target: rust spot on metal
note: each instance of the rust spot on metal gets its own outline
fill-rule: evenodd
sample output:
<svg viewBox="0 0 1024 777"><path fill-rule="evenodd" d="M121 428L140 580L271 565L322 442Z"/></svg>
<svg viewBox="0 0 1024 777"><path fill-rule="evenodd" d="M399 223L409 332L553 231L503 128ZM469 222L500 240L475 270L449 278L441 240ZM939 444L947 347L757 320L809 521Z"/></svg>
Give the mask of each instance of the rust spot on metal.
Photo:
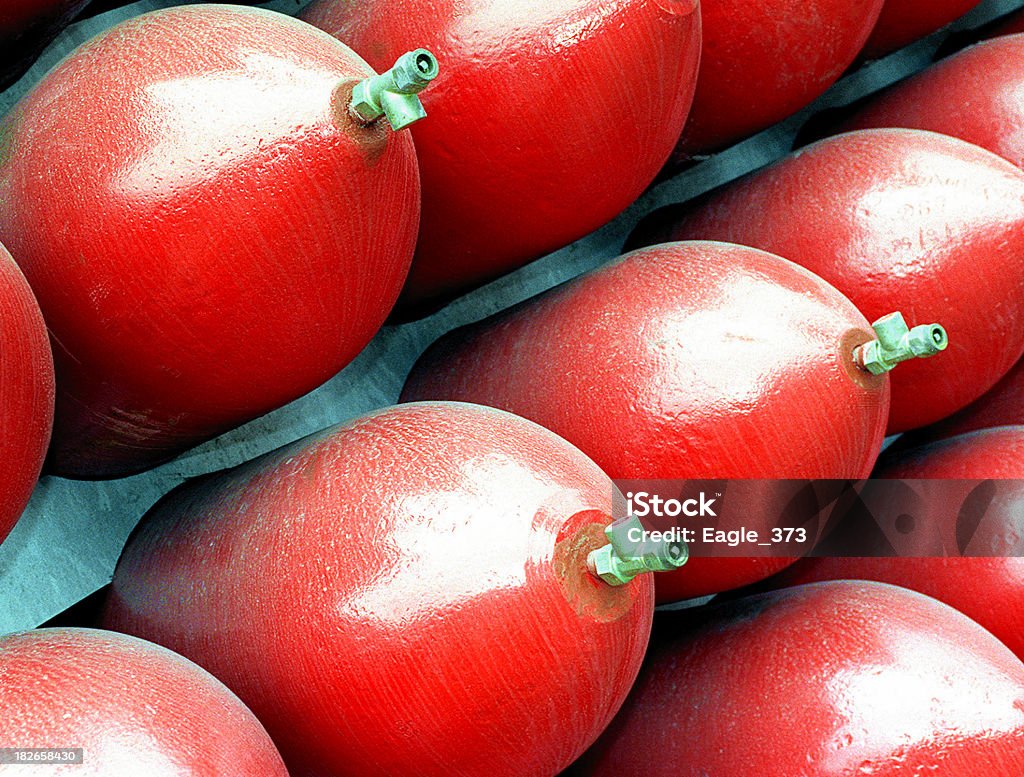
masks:
<svg viewBox="0 0 1024 777"><path fill-rule="evenodd" d="M592 519L604 518L604 523L593 522L585 524L557 542L554 551L552 562L555 574L570 605L577 614L601 622L615 621L627 614L634 605L634 585L611 586L592 575L587 568L587 557L591 551L608 544L603 530L612 519L595 510Z"/></svg>
<svg viewBox="0 0 1024 777"><path fill-rule="evenodd" d="M369 125L363 125L354 119L348 110L352 97L352 92L359 79L352 78L341 81L335 89L331 99L331 110L334 124L351 138L364 153L369 164L374 165L383 154L387 146L389 129L386 121L377 121Z"/></svg>
<svg viewBox="0 0 1024 777"><path fill-rule="evenodd" d="M877 338L874 333L866 329L854 329L848 331L840 341L838 357L841 364L851 379L863 388L870 390L881 390L884 385L886 379L885 375L875 375L859 367L856 363L853 355L855 348Z"/></svg>

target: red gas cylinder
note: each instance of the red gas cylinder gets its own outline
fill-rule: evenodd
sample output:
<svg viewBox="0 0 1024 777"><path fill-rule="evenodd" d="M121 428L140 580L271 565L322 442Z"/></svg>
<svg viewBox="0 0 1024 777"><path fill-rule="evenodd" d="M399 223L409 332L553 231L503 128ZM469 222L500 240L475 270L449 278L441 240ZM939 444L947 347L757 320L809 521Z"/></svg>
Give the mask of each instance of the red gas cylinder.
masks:
<svg viewBox="0 0 1024 777"><path fill-rule="evenodd" d="M215 673L251 706L275 739L294 777L305 775L554 775L577 757L607 725L635 678L648 641L654 587L648 575L615 587L593 576L586 566L590 552L607 545L603 531L611 520L613 484L590 460L563 440L530 422L489 408L435 402L389 409L355 420L225 474L193 482L161 501L136 532L117 568L105 623L174 648Z"/></svg>
<svg viewBox="0 0 1024 777"><path fill-rule="evenodd" d="M698 153L714 150L775 124L812 102L837 80L858 55L883 7L883 0L762 0L753 3L742 0L702 0L703 50L694 105L673 159L678 163Z"/></svg>
<svg viewBox="0 0 1024 777"><path fill-rule="evenodd" d="M406 314L426 311L458 294L572 242L612 219L642 193L663 166L680 134L692 101L700 50L700 20L697 0L477 0L466 2L426 0L372 0L356 3L333 0L314 0L301 17L339 37L378 68L412 46L427 46L444 62L439 82L423 98L431 119L414 130L423 179L423 220L413 268L403 295Z"/></svg>
<svg viewBox="0 0 1024 777"><path fill-rule="evenodd" d="M1024 665L989 633L956 611L926 596L878 583L835 582L810 585L751 597L689 612L659 615L649 656L630 696L614 722L583 760L577 773L595 777L641 774L651 777L792 777L796 775L896 777L937 773L945 777L1004 777L1024 773Z"/></svg>
<svg viewBox="0 0 1024 777"><path fill-rule="evenodd" d="M342 368L369 341L389 312L409 268L418 223L419 191L414 147L408 132L396 133L379 121L365 125L351 117L353 86L373 72L347 47L298 20L261 10L215 4L166 9L124 22L81 48L55 69L13 110L2 129L5 144L0 167L0 234L35 290L53 338L59 385L52 465L57 474L85 477L115 476L142 470L314 389ZM420 52L413 67L437 66L430 55Z"/></svg>
<svg viewBox="0 0 1024 777"><path fill-rule="evenodd" d="M8 252L0 245L0 484L0 543L6 537L26 506L40 473L51 433L54 403L54 377L52 356L42 315L27 283Z"/></svg>
<svg viewBox="0 0 1024 777"><path fill-rule="evenodd" d="M774 252L812 270L844 292L871 321L898 309L913 323L938 322L949 332L949 349L939 357L904 365L894 372L890 434L939 421L978 398L1008 372L1024 351L1024 328L1013 324L1024 319L1024 174L1003 160L974 145L932 133L901 129L855 132L824 140L723 190L695 209L668 209L653 216L633 237L637 244L696 239L726 240Z"/></svg>
<svg viewBox="0 0 1024 777"><path fill-rule="evenodd" d="M1024 361L1021 361L994 387L974 403L944 421L921 430L923 435L930 439L946 438L970 432L994 427L1024 425Z"/></svg>
<svg viewBox="0 0 1024 777"><path fill-rule="evenodd" d="M853 360L856 347L873 339L868 323L847 299L818 277L777 256L740 246L710 243L668 244L638 251L508 312L449 334L432 346L416 365L403 391L403 399L454 399L496 406L534 420L578 446L615 479L747 478L863 478L871 471L881 446L889 403L888 379L862 371ZM704 558L693 558L679 570L657 576L658 601L674 601L738 587L765 577L792 561L785 558ZM746 516L745 525L765 532L778 515L767 508Z"/></svg>
<svg viewBox="0 0 1024 777"><path fill-rule="evenodd" d="M4 50L0 58L0 88L5 87L28 68L49 42L88 4L89 0L4 0L0 7L0 49Z"/></svg>
<svg viewBox="0 0 1024 777"><path fill-rule="evenodd" d="M940 29L965 14L979 4L979 0L886 0L877 23L863 50L864 58L877 58L901 48Z"/></svg>
<svg viewBox="0 0 1024 777"><path fill-rule="evenodd" d="M1024 168L1024 105L1019 98L1024 86L1024 35L1013 35L982 42L934 65L890 89L871 101L844 124L845 129L858 129L876 127L907 127L934 131L960 138L985 148ZM970 95L970 110L947 110L951 102L963 100L965 95Z"/></svg>
<svg viewBox="0 0 1024 777"><path fill-rule="evenodd" d="M896 585L928 595L953 607L977 622L997 637L1019 657L1024 658L1024 559L1017 557L995 558L986 557L968 558L833 558L802 559L769 582L776 588L829 580L869 580Z"/></svg>
<svg viewBox="0 0 1024 777"><path fill-rule="evenodd" d="M288 777L285 767L269 736L251 712L221 682L191 662L159 646L124 635L88 629L47 629L0 636L0 748L82 748L81 760L72 766L60 759L76 756L66 753L41 765L43 772L92 777L127 775L218 777ZM16 773L18 766L6 766Z"/></svg>
<svg viewBox="0 0 1024 777"><path fill-rule="evenodd" d="M963 537L967 557L875 558L819 558L802 560L769 582L777 587L827 580L846 579L873 580L902 586L933 597L963 612L997 636L1020 657L1024 659L1024 557L1024 485L1006 483L1001 485L1001 495L986 502L983 516L971 511L972 519L978 522L969 537ZM887 455L876 476L886 478L925 479L1024 479L1024 427L987 430ZM960 504L941 505L932 500L911 518L915 521L929 521L954 543L961 532L964 514ZM1004 547L992 552L994 538Z"/></svg>
<svg viewBox="0 0 1024 777"><path fill-rule="evenodd" d="M1006 426L973 432L907 449L897 449L879 462L879 470L885 477L911 479L1024 479L1024 426Z"/></svg>

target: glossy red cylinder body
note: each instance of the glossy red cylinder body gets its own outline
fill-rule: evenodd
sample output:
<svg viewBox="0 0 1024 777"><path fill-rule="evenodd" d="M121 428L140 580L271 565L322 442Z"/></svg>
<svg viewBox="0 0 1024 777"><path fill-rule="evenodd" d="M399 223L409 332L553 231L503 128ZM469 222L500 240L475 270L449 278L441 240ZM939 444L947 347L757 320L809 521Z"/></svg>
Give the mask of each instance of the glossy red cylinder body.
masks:
<svg viewBox="0 0 1024 777"><path fill-rule="evenodd" d="M700 3L703 22L703 51L693 108L673 159L678 162L699 153L715 150L775 124L806 106L827 90L856 58L882 10L883 0L765 0L753 3L742 0L704 0Z"/></svg>
<svg viewBox="0 0 1024 777"><path fill-rule="evenodd" d="M709 243L668 244L638 251L497 317L450 333L432 346L416 365L403 392L403 400L452 399L496 406L534 420L574 443L615 479L752 478L862 478L870 472L881 446L889 401L888 380L861 372L852 361L852 349L872 337L866 321L847 299L818 277L778 257L741 246ZM776 558L693 558L681 569L655 576L659 601L673 601L734 588L768 576L792 560ZM749 527L764 530L778 517L768 511L747 516Z"/></svg>
<svg viewBox="0 0 1024 777"><path fill-rule="evenodd" d="M1006 777L1024 771L1024 664L985 630L944 604L904 589L873 583L832 582L754 596L689 612L659 614L649 655L631 695L611 726L583 760L577 773L597 777L642 774L652 777L792 777L796 775L897 777L933 773L948 777Z"/></svg>
<svg viewBox="0 0 1024 777"><path fill-rule="evenodd" d="M0 543L6 537L25 509L40 473L51 434L54 408L54 376L52 356L43 317L27 283L8 252L0 245L0 485Z"/></svg>
<svg viewBox="0 0 1024 777"><path fill-rule="evenodd" d="M1005 426L1024 426L1024 361L1021 361L992 389L975 402L944 421L921 430L922 436L931 439L940 439L989 428Z"/></svg>
<svg viewBox="0 0 1024 777"><path fill-rule="evenodd" d="M418 176L412 138L378 124L363 129L347 116L350 86L373 72L353 52L320 31L283 15L243 7L200 5L158 11L124 22L78 50L48 75L7 117L0 175L0 238L6 241L37 295L53 338L59 390L51 466L58 474L81 477L115 476L142 470L302 395L334 375L363 348L386 318L408 271L418 223Z"/></svg>
<svg viewBox="0 0 1024 777"><path fill-rule="evenodd" d="M81 765L37 765L46 774L104 777L145 774L158 777L288 777L282 761L265 730L248 709L223 684L195 664L163 648L125 635L89 629L47 629L0 636L0 747L29 748L83 748ZM17 765L4 768L18 771Z"/></svg>
<svg viewBox="0 0 1024 777"><path fill-rule="evenodd" d="M770 581L773 586L782 587L832 580L866 580L892 584L928 595L960 611L995 635L1020 658L1024 658L1024 565L1023 558L836 558L802 559Z"/></svg>
<svg viewBox="0 0 1024 777"><path fill-rule="evenodd" d="M845 122L844 128L903 127L935 131L971 142L1003 157L1018 167L1024 168L1024 105L1019 98L1024 86L1024 35L1012 35L983 42L956 54L905 80L872 100ZM949 111L950 102L963 100L969 94L969 108Z"/></svg>
<svg viewBox="0 0 1024 777"><path fill-rule="evenodd" d="M1024 174L986 150L956 139L913 130L893 129L850 133L821 141L719 192L694 209L665 209L639 227L633 241L640 244L697 239L726 240L774 252L815 272L845 293L870 321L899 310L911 325L938 322L949 332L949 348L935 357L902 363L891 373L893 394L889 433L911 429L943 419L983 395L1012 367L1024 351L1024 282Z"/></svg>
<svg viewBox="0 0 1024 777"><path fill-rule="evenodd" d="M50 41L88 4L89 0L3 0L0 10L0 48L3 52L0 56L0 88L4 88L27 69Z"/></svg>
<svg viewBox="0 0 1024 777"><path fill-rule="evenodd" d="M769 583L778 587L838 579L872 580L901 586L936 598L964 613L1002 640L1019 657L1024 658L1024 562L1021 541L1024 536L1024 487L1008 490L1001 503L989 504L977 530L985 534L986 539L1011 540L1007 555L937 558L803 558ZM878 472L877 477L915 479L1024 479L1024 426L983 431L887 455ZM931 515L915 514L915 520L930 521L950 536L958 532L957 506L932 505ZM981 553L992 544L988 541L968 547L971 554ZM944 539L956 541L953 535Z"/></svg>
<svg viewBox="0 0 1024 777"><path fill-rule="evenodd" d="M425 0L373 0L357 3L317 0L301 16L340 38L378 68L387 68L406 50L424 45L438 56L442 73L422 99L431 118L413 129L423 177L423 219L413 267L403 297L406 314L420 312L580 238L615 217L644 191L664 164L680 134L692 100L700 51L700 19L697 0L472 0L468 2Z"/></svg>
<svg viewBox="0 0 1024 777"><path fill-rule="evenodd" d="M654 599L649 574L617 588L600 581L585 568L588 551L607 544L602 530L611 520L614 485L589 459L555 435L525 420L488 408L451 404L425 404L381 410L232 471L186 485L158 505L135 534L117 568L105 624L166 644L211 670L252 707L274 737L294 777L305 775L553 775L573 761L607 725L634 680L648 639Z"/></svg>
<svg viewBox="0 0 1024 777"><path fill-rule="evenodd" d="M1024 426L1007 426L973 432L942 440L927 443L907 449L895 449L879 462L879 472L886 477L912 479L1024 479Z"/></svg>
<svg viewBox="0 0 1024 777"><path fill-rule="evenodd" d="M877 23L864 48L863 55L867 58L881 57L905 46L938 30L962 16L979 4L979 0L886 0Z"/></svg>

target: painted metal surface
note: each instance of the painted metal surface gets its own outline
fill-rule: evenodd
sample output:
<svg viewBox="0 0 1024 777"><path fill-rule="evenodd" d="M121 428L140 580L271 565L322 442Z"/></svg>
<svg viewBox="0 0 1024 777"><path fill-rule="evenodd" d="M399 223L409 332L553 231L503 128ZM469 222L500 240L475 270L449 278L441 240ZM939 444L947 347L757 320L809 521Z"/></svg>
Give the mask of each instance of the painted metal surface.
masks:
<svg viewBox="0 0 1024 777"><path fill-rule="evenodd" d="M405 315L421 312L577 239L614 218L643 192L660 170L681 131L692 100L700 48L700 26L697 0L474 0L467 2L424 0L375 0L357 3L318 0L301 13L302 18L341 38L378 69L388 67L400 53L418 45L429 49L442 61L442 75L422 99L431 119L413 130L423 178L423 216L414 264L400 303Z"/></svg>
<svg viewBox="0 0 1024 777"><path fill-rule="evenodd" d="M849 104L927 66L944 37L942 33L849 74L816 103L794 117L652 188L615 221L573 244L461 298L430 318L412 324L386 327L350 366L313 393L196 449L147 474L110 482L86 483L45 476L34 493L26 513L0 549L0 632L35 627L107 583L127 536L146 510L161 496L187 478L236 465L329 426L394 402L414 361L429 343L453 328L478 320L596 267L617 256L640 217L663 205L686 201L787 154L799 129L810 117L829 107ZM0 95L0 113L6 111L69 51L118 21L158 8L182 4L188 0L145 0L70 26L20 81ZM1021 7L1021 0L988 0L955 28L971 29ZM265 7L293 14L305 5L304 0L276 0Z"/></svg>
<svg viewBox="0 0 1024 777"><path fill-rule="evenodd" d="M1024 86L1024 36L998 37L971 47L940 62L901 83L874 99L844 122L843 129L858 129L876 127L906 127L933 131L957 137L985 148L1003 157L1018 167L1024 168L1024 102L1020 99ZM961 103L968 99L960 108L950 109L952 104Z"/></svg>
<svg viewBox="0 0 1024 777"><path fill-rule="evenodd" d="M27 506L42 467L53 424L54 388L53 362L42 314L27 283L8 252L0 245L0 543L6 537Z"/></svg>
<svg viewBox="0 0 1024 777"><path fill-rule="evenodd" d="M169 646L216 674L252 708L277 742L293 775L487 775L515 777L557 774L591 744L621 704L640 666L653 615L653 584L648 574L614 588L587 571L587 554L607 542L603 530L611 521L614 485L591 460L552 433L518 417L487 408L434 402L387 409L339 426L231 472L193 482L168 496L143 522L117 568L104 624Z"/></svg>
<svg viewBox="0 0 1024 777"><path fill-rule="evenodd" d="M1024 174L988 151L956 139L915 130L891 129L850 133L821 141L723 190L695 208L667 210L652 217L637 233L636 244L695 239L725 240L771 251L814 271L847 295L870 320L900 309L912 323L940 322L949 334L949 347L940 357L907 362L892 373L893 401L888 432L895 433L933 423L966 406L987 391L1014 365L1024 351L1024 329L1017 325L1024 313L1024 273L1020 272L1024 248Z"/></svg>
<svg viewBox="0 0 1024 777"><path fill-rule="evenodd" d="M117 477L140 472L313 390L349 363L376 334L396 299L411 262L419 215L418 171L411 137L379 125L363 127L348 115L352 88L373 73L348 47L291 17L259 9L208 5L168 9L127 21L77 51L46 76L4 119L0 172L0 235L32 285L52 335L58 387L56 419L47 470L72 477Z"/></svg>
<svg viewBox="0 0 1024 777"><path fill-rule="evenodd" d="M538 422L579 447L615 479L700 478L863 478L869 474L881 449L889 406L889 380L857 367L855 349L874 338L870 325L849 300L818 277L777 256L741 246L695 242L645 248L514 309L448 335L432 346L415 366L401 397L406 401L437 399L465 401L498 407ZM705 595L751 583L792 562L784 558L693 558L680 569L656 576L659 602ZM745 516L745 525L766 533L778 517L769 510Z"/></svg>
<svg viewBox="0 0 1024 777"><path fill-rule="evenodd" d="M1024 559L1018 557L978 558L826 558L800 560L771 581L774 586L781 587L830 580L868 580L891 584L919 592L943 602L963 613L995 635L1020 658L1024 658Z"/></svg>
<svg viewBox="0 0 1024 777"><path fill-rule="evenodd" d="M880 462L880 467L887 477L969 479L977 478L1000 479L1024 479L1024 426L1005 426L989 429L984 429L907 448L895 449Z"/></svg>
<svg viewBox="0 0 1024 777"><path fill-rule="evenodd" d="M693 108L672 159L677 164L697 154L718 150L788 117L816 99L831 86L856 59L882 8L883 0L702 0L703 50Z"/></svg>
<svg viewBox="0 0 1024 777"><path fill-rule="evenodd" d="M975 402L944 421L921 430L921 436L926 439L940 439L992 427L1024 425L1024 361L1017 364L997 385Z"/></svg>
<svg viewBox="0 0 1024 777"><path fill-rule="evenodd" d="M88 629L47 629L0 636L0 706L0 741L3 747L34 748L83 748L82 763L70 766L48 764L4 765L5 774L38 772L85 777L144 774L153 777L215 777L229 774L238 777L288 777L285 767L269 736L256 718L222 683L193 663L161 647L129 636Z"/></svg>
<svg viewBox="0 0 1024 777"><path fill-rule="evenodd" d="M970 497L940 505L933 500L916 504L903 518L920 527L932 527L938 540L970 557L930 557L896 558L824 558L802 559L767 583L775 588L829 580L870 580L896 585L928 595L959 610L995 635L1020 658L1024 659L1024 491L1024 426L968 433L941 443L894 449L886 453L875 475L880 478L969 480L962 487L973 492L975 509L961 510L961 506L972 503ZM984 480L991 478L1020 479L1022 484L1007 487L996 500L989 498Z"/></svg>
<svg viewBox="0 0 1024 777"><path fill-rule="evenodd" d="M785 590L691 611L658 614L649 657L622 711L574 773L596 777L643 773L652 777L791 777L795 775L892 777L934 773L949 777L1004 777L1024 770L1024 665L990 633L946 605L912 592L878 583L831 582Z"/></svg>
<svg viewBox="0 0 1024 777"><path fill-rule="evenodd" d="M939 29L965 14L979 4L979 0L885 0L880 16L861 54L868 59L883 56Z"/></svg>

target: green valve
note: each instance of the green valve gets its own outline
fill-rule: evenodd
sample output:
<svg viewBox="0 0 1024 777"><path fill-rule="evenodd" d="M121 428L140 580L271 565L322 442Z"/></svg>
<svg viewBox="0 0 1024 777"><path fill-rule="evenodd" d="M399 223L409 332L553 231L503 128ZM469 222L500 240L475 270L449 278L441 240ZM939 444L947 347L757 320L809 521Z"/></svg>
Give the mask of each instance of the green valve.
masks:
<svg viewBox="0 0 1024 777"><path fill-rule="evenodd" d="M894 369L897 364L915 358L929 358L948 348L948 337L944 328L938 324L920 325L910 329L901 313L895 312L876 321L872 326L877 338L854 349L854 359L859 367L876 375L884 374Z"/></svg>
<svg viewBox="0 0 1024 777"><path fill-rule="evenodd" d="M439 74L439 63L433 54L425 49L418 49L402 55L391 69L380 75L369 77L358 83L353 90L349 110L355 120L364 125L371 124L384 115L394 130L399 131L426 117L426 112L418 96Z"/></svg>
<svg viewBox="0 0 1024 777"><path fill-rule="evenodd" d="M605 534L610 544L590 552L587 559L588 569L597 577L612 586L624 585L640 574L648 572L671 571L683 566L689 558L688 548L685 542L652 540L637 517L631 515L606 527Z"/></svg>

